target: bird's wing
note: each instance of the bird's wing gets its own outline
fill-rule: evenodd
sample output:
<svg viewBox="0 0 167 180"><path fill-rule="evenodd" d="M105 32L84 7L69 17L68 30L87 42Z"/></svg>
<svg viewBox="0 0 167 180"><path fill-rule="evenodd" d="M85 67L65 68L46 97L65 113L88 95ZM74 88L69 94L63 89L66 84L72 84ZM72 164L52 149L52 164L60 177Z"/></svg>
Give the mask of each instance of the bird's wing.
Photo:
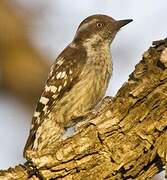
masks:
<svg viewBox="0 0 167 180"><path fill-rule="evenodd" d="M64 94L65 93L69 91L77 81L86 61L86 53L84 49L80 48L79 49L75 48L71 48L68 46L59 56L55 62L52 66L48 78L46 82L42 93L38 101L37 106L32 119L31 127L30 132L24 151L29 148L30 148L34 141L36 132L43 120L49 113L54 106Z"/></svg>

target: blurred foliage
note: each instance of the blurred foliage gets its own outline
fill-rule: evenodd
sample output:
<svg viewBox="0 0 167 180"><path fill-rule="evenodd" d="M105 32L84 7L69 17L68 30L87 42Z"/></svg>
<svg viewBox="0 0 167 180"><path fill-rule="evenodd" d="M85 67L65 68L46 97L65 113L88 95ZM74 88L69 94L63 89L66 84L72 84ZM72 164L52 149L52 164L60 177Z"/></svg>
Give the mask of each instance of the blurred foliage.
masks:
<svg viewBox="0 0 167 180"><path fill-rule="evenodd" d="M0 24L1 22L0 29L0 88L9 91L22 100L26 103L33 107L35 103L37 98L40 94L43 84L47 76L49 69L49 64L46 60L31 43L26 33L26 22L25 24L26 19L17 14L17 9L10 4L10 3L5 0L0 0Z"/></svg>

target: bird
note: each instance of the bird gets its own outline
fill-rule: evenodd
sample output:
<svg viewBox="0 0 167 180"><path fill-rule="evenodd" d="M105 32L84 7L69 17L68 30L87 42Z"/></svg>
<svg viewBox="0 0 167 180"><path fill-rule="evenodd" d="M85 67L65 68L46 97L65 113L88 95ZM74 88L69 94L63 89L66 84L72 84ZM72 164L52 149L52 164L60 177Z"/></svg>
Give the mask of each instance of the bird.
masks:
<svg viewBox="0 0 167 180"><path fill-rule="evenodd" d="M24 149L24 153L25 158L27 150L40 151L45 148L46 148L62 136L65 130L73 125L81 117L83 117L97 106L105 95L112 73L112 58L110 50L111 43L120 29L132 21L132 19L116 20L109 16L102 14L96 14L88 17L81 22L72 41L60 54L52 65L41 95L37 103L36 109L33 116L31 126L30 133Z"/></svg>

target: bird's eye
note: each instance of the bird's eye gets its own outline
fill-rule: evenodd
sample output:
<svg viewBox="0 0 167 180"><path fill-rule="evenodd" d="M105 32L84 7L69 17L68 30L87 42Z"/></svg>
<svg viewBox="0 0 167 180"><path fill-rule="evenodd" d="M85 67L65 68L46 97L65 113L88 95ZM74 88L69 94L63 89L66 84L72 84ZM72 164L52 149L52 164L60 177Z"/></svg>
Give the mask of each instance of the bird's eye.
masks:
<svg viewBox="0 0 167 180"><path fill-rule="evenodd" d="M104 25L102 23L98 23L95 25L99 28L100 28Z"/></svg>

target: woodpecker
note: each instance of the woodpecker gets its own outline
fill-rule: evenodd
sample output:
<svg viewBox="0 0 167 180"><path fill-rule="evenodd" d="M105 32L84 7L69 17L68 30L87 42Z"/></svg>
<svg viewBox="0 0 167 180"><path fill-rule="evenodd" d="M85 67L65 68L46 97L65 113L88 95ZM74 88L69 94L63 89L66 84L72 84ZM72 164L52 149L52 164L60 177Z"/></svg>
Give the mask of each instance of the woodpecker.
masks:
<svg viewBox="0 0 167 180"><path fill-rule="evenodd" d="M51 67L49 75L37 104L37 106L33 116L30 132L24 151L24 156L26 156L26 151L29 150L39 151L56 141L64 133L64 129L72 126L78 118L82 117L93 109L101 101L104 96L112 74L112 60L110 50L110 46L115 36L120 29L122 27L131 22L133 19L118 20L118 21L109 16L97 14L88 17L80 23L73 40L60 54Z"/></svg>

